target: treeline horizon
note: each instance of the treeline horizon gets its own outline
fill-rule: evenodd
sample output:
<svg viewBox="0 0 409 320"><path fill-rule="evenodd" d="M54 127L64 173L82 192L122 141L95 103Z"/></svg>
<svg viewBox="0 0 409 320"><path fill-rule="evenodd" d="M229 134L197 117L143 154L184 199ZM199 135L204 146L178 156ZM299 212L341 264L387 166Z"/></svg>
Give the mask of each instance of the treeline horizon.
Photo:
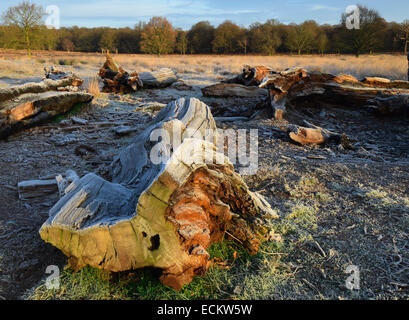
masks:
<svg viewBox="0 0 409 320"><path fill-rule="evenodd" d="M228 20L215 27L207 21L198 22L188 30L176 28L164 17L152 17L149 22L138 22L133 28L129 27L122 28L100 27L92 28L72 26L58 29L49 29L42 23L35 24L30 31L30 41L27 42L27 33L12 19L5 19L9 13L4 14L0 28L0 48L7 49L54 50L72 52L104 52L108 50L116 53L135 54L139 53L156 54L250 54L267 55L291 53L296 54L353 54L392 53L407 52L409 41L409 19L402 23L388 22L375 10L360 6L360 28L349 30L346 26L346 14L341 15L339 25L320 25L312 19L300 24L284 24L276 20L272 19L262 23L256 22L247 27L240 26ZM41 11L41 7L36 6L32 8Z"/></svg>

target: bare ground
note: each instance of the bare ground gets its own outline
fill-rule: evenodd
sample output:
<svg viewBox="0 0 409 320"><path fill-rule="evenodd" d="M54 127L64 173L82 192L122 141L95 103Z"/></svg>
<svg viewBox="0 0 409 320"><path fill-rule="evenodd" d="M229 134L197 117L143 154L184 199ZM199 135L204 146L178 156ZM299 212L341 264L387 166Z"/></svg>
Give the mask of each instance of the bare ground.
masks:
<svg viewBox="0 0 409 320"><path fill-rule="evenodd" d="M313 106L294 111L294 122L305 119L317 125L347 134L357 140L355 150L341 150L336 144L325 147L303 147L291 143L286 135L274 129L288 123L270 119L266 115L256 120L238 123L218 123L219 128L255 128L259 130L259 169L256 175L244 178L252 190L261 192L278 211L283 221L276 226L284 242L291 245L292 250L282 253L282 264L292 272L280 291L272 292L268 290L252 292L250 287L246 297L258 299L408 299L409 295L409 140L408 119L390 118L378 118L366 112L351 108L339 109L328 108L324 114ZM73 168L81 176L91 171L102 174L117 152L131 140L156 113L140 109L148 102L167 103L181 96L195 96L212 106L228 105L233 106L245 105L251 101L232 99L207 99L201 97L200 87L216 80L190 74L181 77L195 88L190 91L180 91L173 89L149 90L126 96L103 96L77 115L92 122L124 122L138 128L137 132L124 137L115 136L110 127L95 128L86 126L76 131L67 131L63 124L56 122L19 133L0 143L0 298L17 299L44 278L47 265L65 266L65 257L59 251L41 240L37 232L57 199L52 197L44 203L19 201L16 186L18 182L60 173ZM352 293L345 288L346 268L349 264L358 266L361 272L361 290ZM81 152L81 145L90 146L96 151Z"/></svg>

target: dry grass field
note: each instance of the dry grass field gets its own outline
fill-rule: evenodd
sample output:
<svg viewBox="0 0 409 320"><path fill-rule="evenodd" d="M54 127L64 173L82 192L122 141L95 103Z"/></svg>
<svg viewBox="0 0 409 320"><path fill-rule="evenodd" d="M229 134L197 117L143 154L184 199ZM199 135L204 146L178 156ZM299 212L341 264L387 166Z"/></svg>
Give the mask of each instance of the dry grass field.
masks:
<svg viewBox="0 0 409 320"><path fill-rule="evenodd" d="M150 55L136 55L120 54L115 56L116 61L126 69L139 72L150 71L164 67L169 67L181 74L200 74L212 78L216 76L224 76L234 73L239 73L244 64L253 65L264 65L281 70L290 67L297 66L312 70L335 74L343 73L353 75L359 78L367 76L376 76L394 79L407 79L407 64L406 57L402 55L364 55L359 57L343 55L326 55L322 56L312 55L305 55L301 56L291 55L261 56L231 56L209 55L168 55L159 57ZM41 77L43 73L43 65L61 65L73 70L82 77L89 77L95 74L104 61L104 55L95 53L90 54L80 53L48 52L49 51L35 52L32 59L28 59L23 51L0 51L0 80L6 78Z"/></svg>

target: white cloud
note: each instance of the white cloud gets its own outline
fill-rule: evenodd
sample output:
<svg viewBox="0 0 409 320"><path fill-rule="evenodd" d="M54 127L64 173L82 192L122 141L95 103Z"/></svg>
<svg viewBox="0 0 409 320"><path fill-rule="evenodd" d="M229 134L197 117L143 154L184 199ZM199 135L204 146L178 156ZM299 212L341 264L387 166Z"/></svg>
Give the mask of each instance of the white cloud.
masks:
<svg viewBox="0 0 409 320"><path fill-rule="evenodd" d="M337 11L341 9L338 8L324 5L320 5L319 4L311 6L310 10L313 11L319 11L323 10L328 11Z"/></svg>

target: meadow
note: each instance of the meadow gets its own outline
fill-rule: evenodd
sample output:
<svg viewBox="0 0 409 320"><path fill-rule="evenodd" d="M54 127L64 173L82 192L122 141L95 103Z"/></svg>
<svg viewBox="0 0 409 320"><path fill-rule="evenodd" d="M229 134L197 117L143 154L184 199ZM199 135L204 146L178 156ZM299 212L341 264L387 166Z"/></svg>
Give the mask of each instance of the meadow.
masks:
<svg viewBox="0 0 409 320"><path fill-rule="evenodd" d="M334 74L350 74L356 77L361 78L368 76L386 77L395 80L406 80L407 74L407 63L406 56L383 54L355 56L351 55L305 55L299 56L293 55L256 56L250 55L246 56L212 55L164 55L160 57L152 55L127 54L114 55L116 61L126 69L139 72L150 71L165 67L173 68L178 74L200 74L204 76L224 76L241 72L242 65L264 65L280 70L295 66L303 67L311 71L317 71ZM104 61L104 55L100 53L73 53L42 51L34 52L32 58L28 59L23 51L12 51L0 50L0 78L42 77L44 66L55 65L74 70L78 74L83 77L89 77L96 73Z"/></svg>

